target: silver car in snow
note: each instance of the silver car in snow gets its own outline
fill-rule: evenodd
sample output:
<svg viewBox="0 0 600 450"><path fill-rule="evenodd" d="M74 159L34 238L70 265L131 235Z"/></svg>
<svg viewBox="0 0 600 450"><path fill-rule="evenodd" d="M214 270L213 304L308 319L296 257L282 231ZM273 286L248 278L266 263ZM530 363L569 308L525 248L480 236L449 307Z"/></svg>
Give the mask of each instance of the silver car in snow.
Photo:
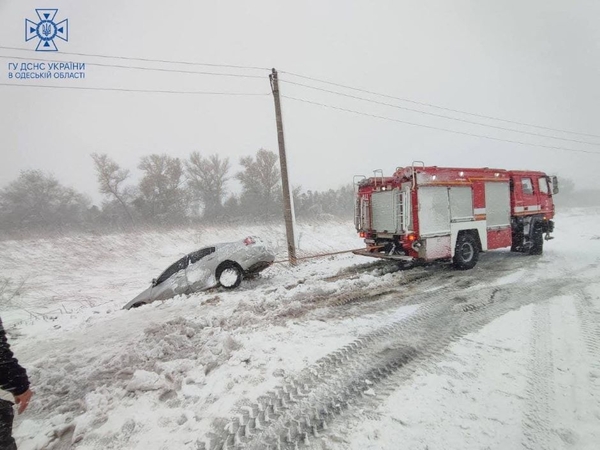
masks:
<svg viewBox="0 0 600 450"><path fill-rule="evenodd" d="M217 286L221 286L227 289L232 289L239 286L243 278L257 274L271 265L274 260L274 254L259 238L252 236L239 241L218 244L200 249L183 257L168 268L157 278L152 280L151 285L145 290L125 305L122 309L131 309L158 300L163 300L182 294L188 294Z"/></svg>

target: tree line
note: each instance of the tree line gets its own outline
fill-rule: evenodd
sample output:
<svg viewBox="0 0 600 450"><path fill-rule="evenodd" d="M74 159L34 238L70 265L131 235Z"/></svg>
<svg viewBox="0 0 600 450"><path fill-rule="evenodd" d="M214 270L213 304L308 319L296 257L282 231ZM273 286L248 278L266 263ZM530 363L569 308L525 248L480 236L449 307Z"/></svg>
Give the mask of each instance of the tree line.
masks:
<svg viewBox="0 0 600 450"><path fill-rule="evenodd" d="M142 175L137 183L132 180L131 172L106 154L92 153L91 159L95 169L98 189L103 199L100 205L94 205L87 196L61 184L52 174L39 170L22 171L17 179L0 189L0 230L6 232L37 230L96 229L100 228L115 229L133 228L143 226L167 226L196 223L221 223L232 224L251 221L282 221L283 213L278 155L268 150L260 149L252 156L243 157L238 161L242 169L233 174L229 158L224 158L216 154L204 156L195 151L183 160L166 154L153 154L141 157L137 167ZM309 219L350 218L353 213L353 190L351 184L334 190L322 191L304 191L300 186L293 189L296 217ZM231 193L230 182L233 178L240 182L241 192Z"/></svg>

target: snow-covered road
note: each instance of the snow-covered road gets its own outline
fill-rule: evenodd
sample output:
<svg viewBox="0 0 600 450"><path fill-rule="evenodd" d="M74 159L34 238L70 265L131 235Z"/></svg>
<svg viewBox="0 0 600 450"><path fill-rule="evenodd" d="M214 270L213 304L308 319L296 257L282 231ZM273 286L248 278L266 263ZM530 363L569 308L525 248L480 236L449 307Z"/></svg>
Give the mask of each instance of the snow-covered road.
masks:
<svg viewBox="0 0 600 450"><path fill-rule="evenodd" d="M399 272L394 266L349 254L306 262L294 269L279 264L232 292L216 290L156 303L129 312L118 309L177 256L211 242L238 238L241 233L262 235L283 253L284 244L282 229L180 231L168 234L147 233L142 236L85 236L1 243L0 273L21 291L1 306L14 351L29 371L37 397L26 414L16 420L15 433L20 449L219 449L223 448L408 449L597 449L600 432L600 211L587 209L557 216L556 239L547 243L543 257L532 257L500 251L483 254L476 269L460 273L442 265ZM299 247L307 253L360 247L361 243L348 223L301 227Z"/></svg>

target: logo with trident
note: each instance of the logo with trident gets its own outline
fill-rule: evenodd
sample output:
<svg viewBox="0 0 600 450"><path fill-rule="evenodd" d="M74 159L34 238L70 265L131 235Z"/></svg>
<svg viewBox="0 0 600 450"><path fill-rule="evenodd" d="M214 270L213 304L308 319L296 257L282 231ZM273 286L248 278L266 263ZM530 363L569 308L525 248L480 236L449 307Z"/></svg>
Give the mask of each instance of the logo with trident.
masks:
<svg viewBox="0 0 600 450"><path fill-rule="evenodd" d="M53 39L58 38L68 42L68 18L58 23L53 20L57 14L58 9L35 9L39 20L38 24L28 19L25 20L25 41L29 41L35 38L40 39L35 51L59 51Z"/></svg>

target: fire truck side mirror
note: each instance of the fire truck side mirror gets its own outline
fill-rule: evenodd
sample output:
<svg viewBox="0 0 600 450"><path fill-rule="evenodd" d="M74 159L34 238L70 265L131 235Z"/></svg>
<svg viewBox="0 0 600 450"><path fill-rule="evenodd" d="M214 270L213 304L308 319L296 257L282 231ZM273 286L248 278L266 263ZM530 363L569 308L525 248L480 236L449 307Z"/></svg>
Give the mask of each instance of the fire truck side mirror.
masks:
<svg viewBox="0 0 600 450"><path fill-rule="evenodd" d="M558 194L559 192L558 180L557 176L552 176L551 178L552 194Z"/></svg>

